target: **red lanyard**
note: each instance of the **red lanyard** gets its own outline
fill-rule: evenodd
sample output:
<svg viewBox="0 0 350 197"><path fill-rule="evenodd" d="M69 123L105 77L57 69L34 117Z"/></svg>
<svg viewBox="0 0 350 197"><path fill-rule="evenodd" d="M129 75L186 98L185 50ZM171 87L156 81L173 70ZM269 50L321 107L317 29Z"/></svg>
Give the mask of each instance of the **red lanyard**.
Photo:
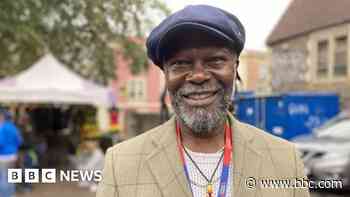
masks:
<svg viewBox="0 0 350 197"><path fill-rule="evenodd" d="M226 191L227 187L230 161L231 161L232 151L233 148L231 139L232 139L231 127L227 122L225 125L225 137L224 154L224 158L222 171L220 180L220 184L218 192L218 197L225 197L226 195ZM178 121L176 121L176 128L177 142L178 148L180 155L181 160L183 164L184 169L191 191L193 197L193 193L192 188L190 182L188 170L185 162L184 153L184 149L181 138L181 129L179 125Z"/></svg>

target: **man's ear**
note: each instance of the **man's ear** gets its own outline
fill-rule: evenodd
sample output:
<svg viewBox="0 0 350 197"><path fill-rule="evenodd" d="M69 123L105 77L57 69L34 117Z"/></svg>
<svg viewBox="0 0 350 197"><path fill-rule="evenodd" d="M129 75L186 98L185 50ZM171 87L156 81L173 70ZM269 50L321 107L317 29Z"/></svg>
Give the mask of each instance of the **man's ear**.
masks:
<svg viewBox="0 0 350 197"><path fill-rule="evenodd" d="M166 65L163 64L163 70L162 68L164 79L165 86L167 89L168 81L168 72L167 74L168 70L164 67Z"/></svg>

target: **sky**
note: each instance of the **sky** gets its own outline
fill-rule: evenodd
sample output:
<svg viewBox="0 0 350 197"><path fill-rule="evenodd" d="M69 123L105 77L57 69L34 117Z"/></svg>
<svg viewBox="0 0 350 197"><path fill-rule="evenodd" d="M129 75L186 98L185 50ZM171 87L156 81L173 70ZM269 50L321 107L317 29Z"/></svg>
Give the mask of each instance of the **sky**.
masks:
<svg viewBox="0 0 350 197"><path fill-rule="evenodd" d="M287 8L291 0L164 0L167 5L171 10L173 12L177 11L188 5L201 4L205 4L215 6L230 12L237 16L240 20L244 26L246 30L246 42L245 49L256 50L266 50L265 42L269 34L277 23L280 18L284 12Z"/></svg>

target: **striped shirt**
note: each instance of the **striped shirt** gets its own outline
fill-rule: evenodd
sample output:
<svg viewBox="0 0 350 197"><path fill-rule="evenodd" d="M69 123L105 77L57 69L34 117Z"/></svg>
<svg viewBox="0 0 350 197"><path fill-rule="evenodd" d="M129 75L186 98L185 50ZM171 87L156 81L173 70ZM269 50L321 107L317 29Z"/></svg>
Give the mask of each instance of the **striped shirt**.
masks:
<svg viewBox="0 0 350 197"><path fill-rule="evenodd" d="M224 149L223 148L217 152L213 153L204 153L194 152L186 148L187 151L207 178L210 179L216 167L218 161L219 161ZM207 192L207 188L208 182L200 173L188 156L185 153L185 160L188 170L190 182L194 197L204 197L208 196ZM217 170L214 175L212 185L213 183L213 197L216 197L219 187L223 163L223 159L222 159ZM230 190L231 192L231 186L232 178L231 167L229 173L226 197L231 197Z"/></svg>

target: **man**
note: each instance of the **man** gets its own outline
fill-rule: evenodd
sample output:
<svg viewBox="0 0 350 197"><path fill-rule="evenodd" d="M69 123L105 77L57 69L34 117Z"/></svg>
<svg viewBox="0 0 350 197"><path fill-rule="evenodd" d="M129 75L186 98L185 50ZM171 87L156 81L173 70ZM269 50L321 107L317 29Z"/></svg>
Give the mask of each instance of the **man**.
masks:
<svg viewBox="0 0 350 197"><path fill-rule="evenodd" d="M99 186L97 197L178 197L187 196L200 197L204 196L239 197L271 197L292 196L305 197L309 196L307 188L296 189L290 188L263 188L259 181L263 179L276 180L292 180L304 178L303 165L296 153L294 146L287 142L272 136L256 128L239 122L227 110L237 77L238 58L243 48L245 40L245 32L243 26L235 16L223 10L214 7L201 5L187 7L175 13L167 18L154 29L148 37L147 44L148 55L152 61L164 71L167 87L175 114L169 121L128 141L122 143L108 150L106 157L103 178Z"/></svg>
<svg viewBox="0 0 350 197"><path fill-rule="evenodd" d="M6 197L13 197L15 190L15 185L11 183L8 183L7 172L8 168L14 168L18 155L18 150L23 141L22 137L20 133L17 128L11 120L11 116L9 112L3 109L0 109L0 190L1 196Z"/></svg>
<svg viewBox="0 0 350 197"><path fill-rule="evenodd" d="M73 159L72 158L72 162L76 169L85 170L90 170L97 171L102 169L103 168L104 156L103 152L99 145L98 140L97 138L89 137L88 136L82 144L82 150L81 150L79 155ZM97 186L96 181L84 180L80 182L79 182L78 186L83 187L88 187L90 191L95 192L96 192Z"/></svg>

